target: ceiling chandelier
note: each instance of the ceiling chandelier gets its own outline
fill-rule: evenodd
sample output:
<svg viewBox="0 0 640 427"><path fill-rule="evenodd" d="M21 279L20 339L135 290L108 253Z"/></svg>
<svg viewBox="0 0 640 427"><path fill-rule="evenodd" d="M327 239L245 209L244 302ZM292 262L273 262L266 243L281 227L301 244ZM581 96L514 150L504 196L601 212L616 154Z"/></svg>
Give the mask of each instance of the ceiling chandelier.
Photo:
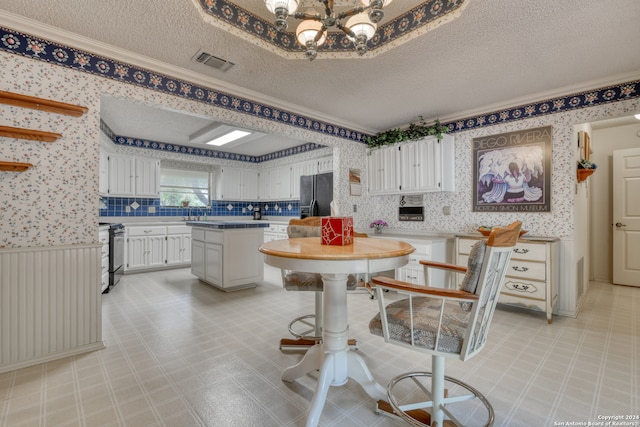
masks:
<svg viewBox="0 0 640 427"><path fill-rule="evenodd" d="M361 56L365 54L367 50L366 42L374 35L377 28L377 24L384 16L382 8L392 2L392 0L360 0L363 6L354 7L346 11L338 13L333 10L334 0L318 0L324 7L324 17L313 8L301 13L296 13L300 0L264 0L267 9L275 15L274 25L277 31L282 32L288 28L287 16L302 20L296 30L297 42L306 48L305 56L311 61L317 57L317 48L325 42L328 28L335 27L344 32L354 44L356 52ZM346 19L345 24L341 22Z"/></svg>

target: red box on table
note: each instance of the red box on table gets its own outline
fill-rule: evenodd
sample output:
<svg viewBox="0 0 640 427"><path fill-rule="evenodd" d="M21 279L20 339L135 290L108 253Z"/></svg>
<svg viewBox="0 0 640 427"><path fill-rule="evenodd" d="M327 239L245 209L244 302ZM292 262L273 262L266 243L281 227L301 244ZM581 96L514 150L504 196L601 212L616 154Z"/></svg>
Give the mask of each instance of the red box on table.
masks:
<svg viewBox="0 0 640 427"><path fill-rule="evenodd" d="M322 217L321 221L322 229L322 244L327 245L341 245L341 246L353 244L353 217Z"/></svg>

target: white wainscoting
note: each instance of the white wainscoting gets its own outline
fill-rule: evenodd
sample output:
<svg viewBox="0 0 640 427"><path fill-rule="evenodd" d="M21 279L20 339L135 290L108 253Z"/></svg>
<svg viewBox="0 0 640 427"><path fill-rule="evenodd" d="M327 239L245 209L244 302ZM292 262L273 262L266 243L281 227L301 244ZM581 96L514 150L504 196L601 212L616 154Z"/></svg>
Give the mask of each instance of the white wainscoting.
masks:
<svg viewBox="0 0 640 427"><path fill-rule="evenodd" d="M9 371L77 354L104 348L102 340L101 283L101 244L71 245L35 248L0 249L0 373Z"/></svg>

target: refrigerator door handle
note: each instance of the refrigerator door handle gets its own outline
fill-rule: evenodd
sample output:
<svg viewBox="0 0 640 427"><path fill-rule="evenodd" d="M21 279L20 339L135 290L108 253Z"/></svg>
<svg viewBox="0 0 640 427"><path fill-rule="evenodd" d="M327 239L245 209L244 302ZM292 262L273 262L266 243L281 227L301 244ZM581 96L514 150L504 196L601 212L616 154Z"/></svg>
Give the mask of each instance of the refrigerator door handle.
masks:
<svg viewBox="0 0 640 427"><path fill-rule="evenodd" d="M309 212L310 216L317 216L317 202L314 198L311 202Z"/></svg>

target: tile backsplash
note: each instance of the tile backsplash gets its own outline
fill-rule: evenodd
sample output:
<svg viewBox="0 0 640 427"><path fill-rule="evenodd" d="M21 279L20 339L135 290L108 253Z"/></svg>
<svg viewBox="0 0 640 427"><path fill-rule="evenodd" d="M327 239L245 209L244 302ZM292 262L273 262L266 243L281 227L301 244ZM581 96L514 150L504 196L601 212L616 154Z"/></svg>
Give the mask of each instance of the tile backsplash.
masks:
<svg viewBox="0 0 640 427"><path fill-rule="evenodd" d="M300 205L298 200L268 201L211 201L210 207L190 207L186 208L178 207L161 207L159 199L116 197L102 197L99 212L100 217L164 217L211 216L243 216L252 217L253 207L260 207L264 216L276 216L291 217L300 215Z"/></svg>

